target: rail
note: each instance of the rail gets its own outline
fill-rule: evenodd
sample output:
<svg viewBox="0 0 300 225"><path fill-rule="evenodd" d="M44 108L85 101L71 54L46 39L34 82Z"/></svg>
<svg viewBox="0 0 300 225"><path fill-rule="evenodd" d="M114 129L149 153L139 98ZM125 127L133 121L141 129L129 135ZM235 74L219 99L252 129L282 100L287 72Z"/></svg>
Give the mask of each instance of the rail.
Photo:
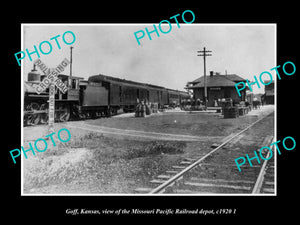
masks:
<svg viewBox="0 0 300 225"><path fill-rule="evenodd" d="M233 139L241 134L266 117L267 116L264 116L253 123L238 133L221 144L216 148L190 165L172 177L160 185L149 192L149 194L155 194L160 193L167 187L173 183L180 178L189 171L198 166L198 164L213 153L220 149L221 148Z"/></svg>
<svg viewBox="0 0 300 225"><path fill-rule="evenodd" d="M264 180L264 176L266 172L266 166L268 161L266 159L263 164L257 179L253 189L252 194L259 194L261 192L261 188ZM270 154L270 151L269 151L266 158L269 158ZM271 148L274 153L274 144ZM274 137L272 143L275 142L275 138Z"/></svg>

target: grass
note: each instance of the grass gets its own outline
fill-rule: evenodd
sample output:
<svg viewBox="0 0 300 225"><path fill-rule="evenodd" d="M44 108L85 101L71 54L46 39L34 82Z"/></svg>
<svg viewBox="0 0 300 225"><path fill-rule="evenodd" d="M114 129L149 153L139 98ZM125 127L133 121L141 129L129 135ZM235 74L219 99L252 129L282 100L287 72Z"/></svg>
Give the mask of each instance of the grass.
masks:
<svg viewBox="0 0 300 225"><path fill-rule="evenodd" d="M248 124L256 120L256 118L250 117L240 117L236 119L225 119L218 115L214 115L202 113L188 114L190 113L169 113L165 114L159 115L154 115L149 117L143 118L137 118L133 117L125 118L102 118L98 120L90 121L86 122L91 124L103 126L122 129L136 130L140 130L144 131L165 133L178 134L188 135L211 136L218 136L229 135L232 130L237 128L241 126L241 124Z"/></svg>
<svg viewBox="0 0 300 225"><path fill-rule="evenodd" d="M138 184L142 186L146 182L153 176L164 171L171 164L178 160L179 156L185 152L186 142L152 141L146 141L118 140L104 136L98 133L88 132L81 136L76 136L66 145L64 149L60 146L55 149L47 150L42 157L32 158L30 163L25 162L24 186L27 193L31 188L50 191L51 186L63 186L71 184L75 191L81 193L81 190L77 190L79 182L89 186L89 191L100 193L106 192L123 193L129 192ZM68 192L69 190L62 190ZM76 157L79 159L77 162Z"/></svg>
<svg viewBox="0 0 300 225"><path fill-rule="evenodd" d="M141 148L137 146L131 146L128 150L125 157L127 159L132 159L140 157L144 157L157 155L164 154L180 154L184 152L183 150L186 146L186 142L166 142L168 141L162 142L155 141L148 144L146 144L144 148Z"/></svg>

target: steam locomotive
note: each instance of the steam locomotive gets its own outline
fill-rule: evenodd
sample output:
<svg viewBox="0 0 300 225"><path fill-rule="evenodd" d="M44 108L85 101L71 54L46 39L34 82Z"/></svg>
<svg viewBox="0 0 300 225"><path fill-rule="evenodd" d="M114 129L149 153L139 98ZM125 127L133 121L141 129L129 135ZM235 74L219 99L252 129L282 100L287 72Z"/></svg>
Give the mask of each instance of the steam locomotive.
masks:
<svg viewBox="0 0 300 225"><path fill-rule="evenodd" d="M138 100L143 100L149 103L157 103L159 108L180 106L190 98L189 93L176 90L168 89L164 87L145 83L141 83L100 74L88 77L88 80L78 77L59 74L58 77L67 85L68 90L65 94L56 88L55 97L55 122L64 122L72 119L80 119L95 118L103 116L110 117L108 116L116 115L118 110L122 109L124 113L134 111ZM47 88L44 93L36 94L35 88L47 75L41 75L34 69L28 75L28 81L24 81L24 126L31 125L35 125L41 123L47 123L48 119L48 109L49 91Z"/></svg>

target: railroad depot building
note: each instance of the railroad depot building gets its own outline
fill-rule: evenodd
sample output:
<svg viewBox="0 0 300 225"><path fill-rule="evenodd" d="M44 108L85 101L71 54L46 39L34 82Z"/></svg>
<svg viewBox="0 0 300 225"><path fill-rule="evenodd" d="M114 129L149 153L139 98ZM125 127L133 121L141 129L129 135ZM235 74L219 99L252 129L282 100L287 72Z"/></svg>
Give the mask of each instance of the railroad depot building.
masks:
<svg viewBox="0 0 300 225"><path fill-rule="evenodd" d="M264 95L261 96L262 102L265 104L274 104L274 81L272 81L272 83L266 86L264 86L265 90L265 91ZM264 81L265 83L269 83L270 81L269 79L268 81Z"/></svg>
<svg viewBox="0 0 300 225"><path fill-rule="evenodd" d="M212 71L210 71L210 74L206 76L207 98L208 101L207 104L208 107L214 107L216 100L218 105L218 99L231 98L233 102L237 103L241 101L245 101L246 91L247 87L241 91L241 96L239 96L235 87L235 84L239 82L246 82L246 80L236 74L232 74L222 75L219 73L215 73ZM193 81L187 83L187 89L193 90L193 97L196 102L197 98L204 102L204 76L201 77Z"/></svg>

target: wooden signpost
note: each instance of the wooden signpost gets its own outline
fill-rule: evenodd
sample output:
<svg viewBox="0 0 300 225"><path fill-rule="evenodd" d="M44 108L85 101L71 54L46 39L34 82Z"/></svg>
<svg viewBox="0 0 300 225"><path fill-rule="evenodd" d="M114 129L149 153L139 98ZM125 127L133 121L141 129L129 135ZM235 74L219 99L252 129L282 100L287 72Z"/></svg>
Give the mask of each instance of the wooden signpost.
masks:
<svg viewBox="0 0 300 225"><path fill-rule="evenodd" d="M49 68L39 59L38 59L33 63L46 75L47 75L40 84L36 86L36 91L39 95L43 90L44 92L49 85L49 114L48 118L49 126L49 130L52 134L54 131L55 109L55 86L59 88L59 90L63 92L64 93L68 90L67 86L63 83L63 81L58 78L59 73L63 72L66 67L71 63L65 58L55 69L53 68Z"/></svg>

